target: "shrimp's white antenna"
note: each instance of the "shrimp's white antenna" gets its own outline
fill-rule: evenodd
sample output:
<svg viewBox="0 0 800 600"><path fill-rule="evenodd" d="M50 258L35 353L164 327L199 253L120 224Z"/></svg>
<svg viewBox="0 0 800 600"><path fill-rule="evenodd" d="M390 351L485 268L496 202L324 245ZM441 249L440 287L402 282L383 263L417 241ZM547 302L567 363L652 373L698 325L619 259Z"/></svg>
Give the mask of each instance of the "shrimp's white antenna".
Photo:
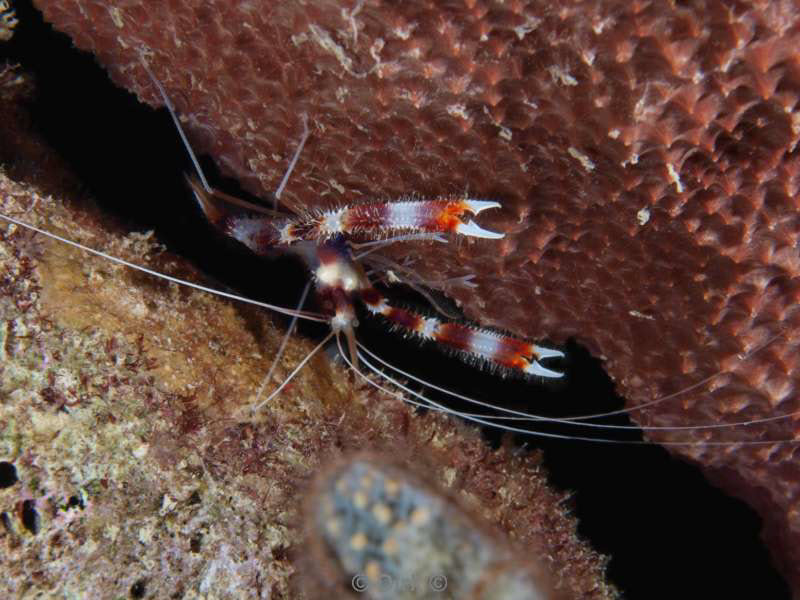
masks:
<svg viewBox="0 0 800 600"><path fill-rule="evenodd" d="M406 378L417 382L430 389L469 403L491 409L505 414L501 415L473 414L453 410L453 414L474 416L490 420L544 422L557 423L579 427L601 429L643 431L677 431L719 429L748 426L800 416L800 411L756 419L734 422L681 426L654 426L620 425L581 422L592 416L556 418L533 414L504 407L467 396L429 382L403 370L391 364L378 356L363 345L359 343L359 348L377 362ZM424 397L418 392L413 392L416 397ZM363 361L363 354L359 351L359 355Z"/></svg>
<svg viewBox="0 0 800 600"><path fill-rule="evenodd" d="M674 398L681 396L701 387L719 377L722 373L718 371L699 381L687 387L667 395L627 408L607 412L591 414L565 418L568 421L578 421L606 417L644 409L667 401ZM740 362L745 361L766 348L778 339L786 334L787 329L782 329L776 334L767 339L764 343L757 346L743 356L740 355ZM762 421L774 420L771 418L767 418Z"/></svg>
<svg viewBox="0 0 800 600"><path fill-rule="evenodd" d="M197 175L205 191L211 195L220 196L227 201L253 209L253 205L215 190L210 186L197 157L186 135L176 111L163 86L150 69L144 56L140 54L142 66L157 89L173 121L185 148L190 157ZM301 116L303 127L303 134L287 169L274 195L274 204L273 209L277 211L277 204L287 184L307 140L310 136L307 116L304 112ZM259 211L259 206L254 208Z"/></svg>
<svg viewBox="0 0 800 600"><path fill-rule="evenodd" d="M272 310L278 313L318 322L328 322L328 318L316 313L290 309L262 302L195 283L168 275L129 261L125 260L39 228L4 214L0 213L0 218L15 225L19 226L49 238L63 243L108 260L112 262L156 277L174 283L230 299Z"/></svg>
<svg viewBox="0 0 800 600"><path fill-rule="evenodd" d="M301 116L303 127L303 133L300 142L280 183L274 194L274 199L273 208L277 210L277 204L288 182L290 176L293 171L310 133L307 116L304 112Z"/></svg>
<svg viewBox="0 0 800 600"><path fill-rule="evenodd" d="M359 370L354 368L339 345L340 352L345 361L365 382L379 390L413 405L428 408L442 412L482 425L511 432L547 438L591 442L605 444L636 445L652 445L652 442L645 440L621 440L609 438L601 438L585 436L576 436L525 429L504 424L493 423L490 418L484 415L480 416L451 409L426 397L389 376L376 367L362 355L360 357L361 363L366 365L376 375L414 397L419 398L422 402L410 400L398 392L389 389L373 381ZM732 442L726 441L658 441L659 445L676 447L707 446L728 446L733 445L750 446L769 445L781 443L800 443L800 439L782 439L780 440L744 440Z"/></svg>
<svg viewBox="0 0 800 600"><path fill-rule="evenodd" d="M253 410L254 413L272 398L274 394L269 396L263 403L258 403L266 386L270 380L280 360L297 323L297 316L295 315L292 319L288 328L282 339L281 343L268 372L263 379L255 400L257 405ZM310 290L311 282L309 281L304 288L296 310L300 312ZM287 382L284 382L275 393L284 387Z"/></svg>
<svg viewBox="0 0 800 600"><path fill-rule="evenodd" d="M193 150L183 129L174 107L160 82L151 71L143 55L139 54L144 69L155 86L158 90L164 103L167 108L174 123L181 139L191 159L197 174L205 190L210 194L214 193L213 189L210 187L198 160Z"/></svg>
<svg viewBox="0 0 800 600"><path fill-rule="evenodd" d="M326 336L295 368L279 386L262 402L253 409L253 413L259 410L273 398L283 390L285 386L289 383L313 356L335 335L335 331L331 331ZM339 338L337 334L337 341Z"/></svg>

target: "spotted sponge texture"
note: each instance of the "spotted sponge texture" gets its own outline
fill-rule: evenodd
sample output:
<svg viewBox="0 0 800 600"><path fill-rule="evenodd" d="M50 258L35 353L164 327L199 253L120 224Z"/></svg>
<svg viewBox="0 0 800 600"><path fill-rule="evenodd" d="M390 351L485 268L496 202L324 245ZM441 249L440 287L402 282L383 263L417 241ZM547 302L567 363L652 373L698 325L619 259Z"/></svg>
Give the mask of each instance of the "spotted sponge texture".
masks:
<svg viewBox="0 0 800 600"><path fill-rule="evenodd" d="M476 519L469 516L451 499L422 483L407 471L374 458L354 457L320 477L310 508L309 521L313 522L313 545L316 563L328 567L320 572L330 588L337 582L341 588L376 599L425 598L470 598L514 600L553 598L545 583L537 583L533 569L512 560L513 552L501 538L491 535Z"/></svg>
<svg viewBox="0 0 800 600"><path fill-rule="evenodd" d="M406 256L420 276L433 282L473 274L476 287L444 286L471 318L536 340L577 338L602 359L631 408L700 383L689 392L630 413L645 426L733 425L725 428L648 433L653 441L687 441L694 445L673 449L703 465L707 477L751 503L765 518L765 535L781 567L800 590L800 452L796 443L797 419L785 416L800 411L800 326L799 182L800 13L791 1L648 3L606 0L597 3L466 0L461 2L318 0L294 3L171 0L155 6L144 0L36 0L48 20L96 55L117 82L156 106L161 102L139 63L142 52L173 99L197 150L213 155L222 168L257 194L274 190L302 131L302 113L307 114L313 133L284 195L290 207L318 206L416 193L426 196L464 192L502 202L502 210L480 216L481 226L506 232L505 240L387 249L386 256Z"/></svg>

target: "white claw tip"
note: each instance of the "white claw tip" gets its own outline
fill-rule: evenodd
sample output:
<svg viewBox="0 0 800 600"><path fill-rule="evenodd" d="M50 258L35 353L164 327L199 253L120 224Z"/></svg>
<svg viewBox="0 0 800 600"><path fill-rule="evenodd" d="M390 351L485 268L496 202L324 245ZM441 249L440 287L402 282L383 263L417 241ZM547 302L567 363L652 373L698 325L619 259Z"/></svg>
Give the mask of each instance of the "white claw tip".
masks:
<svg viewBox="0 0 800 600"><path fill-rule="evenodd" d="M537 361L532 361L524 370L525 374L533 375L550 378L560 378L564 376L564 373L559 372L551 370L541 366Z"/></svg>
<svg viewBox="0 0 800 600"><path fill-rule="evenodd" d="M476 215L485 210L493 208L500 208L501 204L495 201L470 200L466 200L465 203L472 214Z"/></svg>
<svg viewBox="0 0 800 600"><path fill-rule="evenodd" d="M459 223L456 228L456 232L462 235L487 239L499 239L503 238L505 234L491 231L482 228L472 221L465 223Z"/></svg>
<svg viewBox="0 0 800 600"><path fill-rule="evenodd" d="M534 351L538 359L555 358L562 358L566 355L562 351L534 345Z"/></svg>

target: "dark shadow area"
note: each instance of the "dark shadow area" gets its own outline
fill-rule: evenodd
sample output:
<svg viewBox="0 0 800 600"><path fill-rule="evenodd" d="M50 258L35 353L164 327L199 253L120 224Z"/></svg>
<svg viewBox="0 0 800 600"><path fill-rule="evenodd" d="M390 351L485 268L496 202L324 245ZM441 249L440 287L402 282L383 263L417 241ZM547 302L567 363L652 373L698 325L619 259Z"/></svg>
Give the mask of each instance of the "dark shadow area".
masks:
<svg viewBox="0 0 800 600"><path fill-rule="evenodd" d="M0 461L0 489L13 486L18 480L16 468L12 463L5 461Z"/></svg>
<svg viewBox="0 0 800 600"><path fill-rule="evenodd" d="M295 306L308 276L295 260L262 261L216 235L203 219L183 178L192 167L167 112L139 104L134 96L115 87L93 57L76 51L67 37L51 30L28 2L15 1L20 23L11 42L0 47L6 58L35 75L37 88L29 106L35 128L69 165L85 187L86 193L107 212L136 230L154 229L160 242L197 265L206 275L241 294L285 306ZM579 531L597 550L611 556L608 575L628 598L741 597L743 586L760 589L760 598L790 598L788 587L775 570L759 537L760 520L752 510L710 485L695 467L671 457L664 449L650 445L586 442L519 433L514 440L523 449L542 449L553 485L572 493L570 504L580 523ZM494 376L446 355L432 347L389 333L383 323L364 317L358 339L382 357L421 378L490 403L558 418L617 409L623 407L600 363L575 344L566 346L567 360L554 368L566 368L564 381L528 381ZM505 423L547 434L641 441L641 433L512 422ZM213 184L230 193L239 193L234 183L221 181L209 160L202 161ZM143 580L131 587L131 597L141 597L146 590ZM500 444L501 434L488 428L485 433L492 444ZM457 404L460 411L483 412L481 408ZM630 425L624 415L607 423ZM26 522L35 523L30 507ZM324 329L304 328L315 335Z"/></svg>

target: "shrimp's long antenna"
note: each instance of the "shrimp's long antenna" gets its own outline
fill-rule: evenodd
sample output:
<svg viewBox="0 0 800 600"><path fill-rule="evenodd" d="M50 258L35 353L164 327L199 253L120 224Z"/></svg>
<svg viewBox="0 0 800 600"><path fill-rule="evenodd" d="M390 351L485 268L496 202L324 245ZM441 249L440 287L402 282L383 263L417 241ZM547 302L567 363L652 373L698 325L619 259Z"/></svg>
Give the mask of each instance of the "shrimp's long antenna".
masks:
<svg viewBox="0 0 800 600"><path fill-rule="evenodd" d="M359 370L354 368L352 364L345 356L343 350L339 344L340 353L347 364L368 384L390 395L413 405L428 408L456 416L475 423L511 432L547 438L591 442L605 444L638 445L649 445L653 443L645 440L621 440L609 438L598 438L586 436L574 436L530 430L503 424L493 423L484 416L479 416L454 410L425 397L384 373L361 355L361 363L366 365L376 375L414 397L419 398L423 402L417 402L409 399L398 392L389 389L373 381ZM799 439L784 439L780 440L745 440L732 442L726 441L659 441L658 444L664 446L727 446L735 444L745 446L768 445L780 443L800 443Z"/></svg>
<svg viewBox="0 0 800 600"><path fill-rule="evenodd" d="M307 116L304 112L301 116L304 130L300 142L280 183L274 194L274 203L273 208L277 210L277 205L284 189L288 182L290 176L293 171L310 133Z"/></svg>
<svg viewBox="0 0 800 600"><path fill-rule="evenodd" d="M164 103L167 108L174 123L181 139L190 157L196 172L206 192L210 194L214 194L214 190L210 187L199 162L186 136L176 112L169 98L160 82L151 71L143 55L139 54L144 69L151 80L158 90Z"/></svg>
<svg viewBox="0 0 800 600"><path fill-rule="evenodd" d="M292 319L288 328L282 339L281 343L268 372L263 379L255 400L256 406L253 410L254 413L264 404L259 401L279 362L297 323L297 314ZM296 310L301 311L311 287L310 280L305 286ZM263 402L266 403L272 396Z"/></svg>
<svg viewBox="0 0 800 600"><path fill-rule="evenodd" d="M700 388L720 376L722 372L716 372L701 380L687 387L662 397L651 400L632 407L618 410L566 418L567 421L578 421L606 417L643 409L656 405L685 394L696 389ZM789 328L781 330L776 334L767 339L764 343L760 344L740 358L740 362L744 361L765 349L779 338L785 335Z"/></svg>
<svg viewBox="0 0 800 600"><path fill-rule="evenodd" d="M283 390L286 385L290 382L305 365L335 334L332 330L326 336L295 368L280 385L266 399L253 409L253 413L259 410L273 398Z"/></svg>
<svg viewBox="0 0 800 600"><path fill-rule="evenodd" d="M19 226L49 238L66 244L115 263L156 277L174 283L219 296L268 309L283 314L313 321L327 323L329 319L322 315L311 312L294 310L258 301L245 297L208 287L162 273L89 247L64 237L59 236L4 214L0 213L0 218L15 225Z"/></svg>
<svg viewBox="0 0 800 600"><path fill-rule="evenodd" d="M800 416L800 411L744 421L683 426L653 426L619 425L596 423L585 423L573 417L569 418L546 417L507 408L479 400L436 385L392 365L359 343L359 348L374 360L402 376L417 382L430 389L469 403L491 409L505 414L501 415L474 414L457 411L453 412L463 416L474 416L489 420L546 422L557 423L579 427L601 429L641 431L678 431L720 429L748 426ZM416 397L424 398L419 392L414 392ZM364 356L359 351L362 361Z"/></svg>
<svg viewBox="0 0 800 600"><path fill-rule="evenodd" d="M181 124L174 107L162 85L150 69L144 56L140 53L140 59L143 67L152 82L157 89L173 121L185 148L190 157L197 175L206 193L217 197L228 202L246 207L246 208L260 212L266 212L262 209L252 204L214 189L210 185L206 177ZM301 116L303 127L303 134L286 171L278 187L274 193L273 211L277 210L278 202L299 159L301 153L310 135L307 116L304 112ZM195 190L195 196L199 191Z"/></svg>

